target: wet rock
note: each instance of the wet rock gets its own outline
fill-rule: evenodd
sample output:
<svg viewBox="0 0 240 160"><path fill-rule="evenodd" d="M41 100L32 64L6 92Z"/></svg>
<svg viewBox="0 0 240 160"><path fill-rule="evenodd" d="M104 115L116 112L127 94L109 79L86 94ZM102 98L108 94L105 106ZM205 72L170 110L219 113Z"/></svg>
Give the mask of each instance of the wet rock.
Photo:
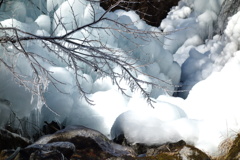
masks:
<svg viewBox="0 0 240 160"><path fill-rule="evenodd" d="M31 141L26 138L22 137L19 135L15 133L13 133L5 129L0 128L0 151L4 149L17 149L15 148L19 147L23 148L31 144Z"/></svg>
<svg viewBox="0 0 240 160"><path fill-rule="evenodd" d="M2 150L0 153L0 159L5 159L10 158L16 160L20 159L41 160L65 160L69 159L74 160L84 159L89 160L174 160L211 160L208 156L200 150L192 146L187 144L182 140L178 142L174 143L167 143L162 145L148 146L144 144L129 144L123 135L117 138L122 145L113 142L99 132L82 126L70 126L51 135L47 135L42 137L37 141L33 144L26 147L22 149L19 147L15 150ZM233 159L238 158L239 153L236 147L240 142L236 141L235 148L233 147L232 151L222 159Z"/></svg>
<svg viewBox="0 0 240 160"><path fill-rule="evenodd" d="M73 143L67 142L52 142L54 143L42 144L33 144L27 147L23 150L26 154L30 155L30 157L54 158L59 157L65 157L68 159L72 156L75 151L75 146Z"/></svg>
<svg viewBox="0 0 240 160"><path fill-rule="evenodd" d="M72 157L74 159L86 159L91 157L91 159L106 159L113 156L135 156L135 151L131 148L126 146L122 146L111 141L109 139L99 132L82 126L70 126L62 130L60 130L53 134L44 136L34 143L35 144L45 144L54 142L65 141L70 142L74 144L76 148L76 151Z"/></svg>
<svg viewBox="0 0 240 160"><path fill-rule="evenodd" d="M62 126L58 123L54 121L53 121L50 123L49 123L45 121L44 120L45 125L43 127L43 132L45 135L48 134L52 134L59 130L65 128Z"/></svg>
<svg viewBox="0 0 240 160"><path fill-rule="evenodd" d="M187 145L184 141L180 141L176 143L169 143L165 145L159 147L155 149L151 149L147 151L146 155L147 156L142 159L144 160L211 160L209 156L200 150L194 147L195 146Z"/></svg>
<svg viewBox="0 0 240 160"><path fill-rule="evenodd" d="M113 157L106 159L107 160L138 160L138 158L130 157Z"/></svg>
<svg viewBox="0 0 240 160"><path fill-rule="evenodd" d="M57 150L47 151L42 150L38 150L34 152L30 155L30 156L29 160L66 160L66 159L62 153Z"/></svg>
<svg viewBox="0 0 240 160"><path fill-rule="evenodd" d="M0 154L0 160L16 160L20 159L20 148L19 146L16 150L10 149L11 150L6 150L6 149L1 151Z"/></svg>

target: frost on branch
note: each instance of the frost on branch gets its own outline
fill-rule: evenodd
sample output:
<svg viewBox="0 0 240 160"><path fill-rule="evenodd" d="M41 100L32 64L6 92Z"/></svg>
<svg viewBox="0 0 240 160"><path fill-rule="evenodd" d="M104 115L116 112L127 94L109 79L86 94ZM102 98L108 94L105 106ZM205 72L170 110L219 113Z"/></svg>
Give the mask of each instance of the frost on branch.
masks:
<svg viewBox="0 0 240 160"><path fill-rule="evenodd" d="M140 92L147 101L152 105L152 97L156 97L161 94L172 94L180 78L175 76L172 71L180 67L177 65L173 65L172 55L166 51L162 51L161 47L153 48L151 44L160 43L166 34L161 32L159 29L149 26L144 22L133 12L127 12L119 10L114 12L110 12L117 6L128 2L121 0L117 1L106 10L101 9L99 1L73 0L54 2L50 0L46 3L42 3L40 8L34 1L30 4L38 9L42 8L41 13L34 23L28 18L19 21L15 19L8 19L1 21L1 34L0 39L2 52L0 60L2 68L6 69L11 72L16 82L35 95L45 104L45 100L44 93L51 87L64 94L73 94L71 89L67 89L66 85L78 89L81 96L90 104L94 104L88 95L93 93L90 88L83 85L85 81L95 81L101 77L110 77L112 82L123 95L130 96L128 92ZM70 75L67 78L57 74L66 72ZM154 66L155 71L150 70L150 66ZM127 87L121 83L127 83Z"/></svg>

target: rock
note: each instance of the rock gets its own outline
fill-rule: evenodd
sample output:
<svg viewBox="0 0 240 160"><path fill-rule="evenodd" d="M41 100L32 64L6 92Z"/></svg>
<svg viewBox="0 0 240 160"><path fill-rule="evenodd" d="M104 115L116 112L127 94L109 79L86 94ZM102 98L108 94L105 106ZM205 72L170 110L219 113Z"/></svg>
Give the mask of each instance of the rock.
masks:
<svg viewBox="0 0 240 160"><path fill-rule="evenodd" d="M75 151L75 146L73 143L67 142L52 142L54 143L42 144L33 144L29 146L27 146L23 151L27 154L31 156L29 157L40 157L44 158L46 157L50 158L57 156L62 156L67 158L68 159L72 156Z"/></svg>
<svg viewBox="0 0 240 160"><path fill-rule="evenodd" d="M152 148L147 150L146 157L143 158L143 160L183 160L211 160L208 155L193 146L189 145L188 145L183 141L181 139L181 141L174 143L168 143L163 145L159 147L154 149Z"/></svg>
<svg viewBox="0 0 240 160"><path fill-rule="evenodd" d="M59 124L57 122L53 121L50 123L49 123L45 121L44 120L45 125L43 127L43 133L46 134L52 134L59 130L65 128L63 127Z"/></svg>
<svg viewBox="0 0 240 160"><path fill-rule="evenodd" d="M182 140L179 141L175 143L167 143L160 146L156 148L153 148L147 149L146 156L155 156L161 153L166 152L175 152L179 150L179 149L184 147L186 144L186 142Z"/></svg>
<svg viewBox="0 0 240 160"><path fill-rule="evenodd" d="M137 160L139 158L129 157L113 157L106 159L107 160Z"/></svg>
<svg viewBox="0 0 240 160"><path fill-rule="evenodd" d="M168 143L161 145L148 146L144 144L135 144L131 145L124 137L124 135L121 135L117 137L114 141L119 143L123 145L130 145L135 151L138 155L138 157L133 159L146 160L210 160L210 159L207 154L198 149L193 146L186 144L186 142L182 140L179 141L175 143ZM111 158L111 160L116 160L113 158Z"/></svg>
<svg viewBox="0 0 240 160"><path fill-rule="evenodd" d="M6 149L1 151L0 154L0 160L12 160L15 159L13 160L17 159L16 160L20 159L20 153L19 155L20 149L20 147L19 147L15 150L10 149L12 150L6 150Z"/></svg>
<svg viewBox="0 0 240 160"><path fill-rule="evenodd" d="M145 154L140 155L137 157L125 157L127 158L112 157L106 160L211 160L207 155L198 149L192 146L188 145L183 141L180 141L176 143L169 143L165 145L155 148L151 148L151 147L147 149L147 153Z"/></svg>
<svg viewBox="0 0 240 160"><path fill-rule="evenodd" d="M99 132L82 126L70 126L62 130L60 130L53 134L44 136L34 143L34 145L46 144L48 143L64 141L70 142L74 144L76 148L76 151L72 157L76 159L106 159L113 156L117 157L120 156L135 156L135 151L131 148L126 146L122 146L111 141L109 139Z"/></svg>
<svg viewBox="0 0 240 160"><path fill-rule="evenodd" d="M131 0L131 2L124 1L124 3L120 3L119 5L112 9L112 11L114 11L118 9L130 10L134 10L140 17L142 19L147 23L150 25L158 27L159 26L161 21L165 18L172 7L177 5L179 1L180 0L154 0L156 1L150 0L152 1L146 0L142 0L141 2L138 0ZM101 0L101 1L100 5L106 10L112 5L116 3L118 1L116 0Z"/></svg>
<svg viewBox="0 0 240 160"><path fill-rule="evenodd" d="M0 151L4 149L17 149L15 148L19 147L23 148L31 144L31 141L26 138L22 137L19 135L15 133L13 133L5 129L0 128Z"/></svg>
<svg viewBox="0 0 240 160"><path fill-rule="evenodd" d="M209 156L205 153L198 149L193 146L187 145L183 146L185 147L180 148L177 150L178 154L181 158L181 160L186 160L184 159L193 160L211 160Z"/></svg>
<svg viewBox="0 0 240 160"><path fill-rule="evenodd" d="M117 144L113 142L99 132L82 126L70 126L51 135L47 135L42 137L37 141L33 144L26 147L22 149L19 147L15 150L2 150L0 153L0 159L12 159L16 160L20 159L39 160L54 160L58 159L61 160L74 159L111 160L179 160L211 160L208 156L200 150L192 146L187 144L182 140L178 142L174 143L167 143L162 145L154 146L149 146L142 144L136 144L132 145L127 142L123 135L118 138L119 142L124 145ZM236 140L236 144L233 145L232 149L229 150L229 154L222 158L225 159L237 159L239 154L239 149L235 147L239 147L238 142L240 145L240 135ZM2 130L8 133L9 131ZM14 140L19 141L18 138Z"/></svg>
<svg viewBox="0 0 240 160"><path fill-rule="evenodd" d="M42 150L38 150L34 152L30 155L29 160L66 160L66 159L62 153L57 150L47 151Z"/></svg>

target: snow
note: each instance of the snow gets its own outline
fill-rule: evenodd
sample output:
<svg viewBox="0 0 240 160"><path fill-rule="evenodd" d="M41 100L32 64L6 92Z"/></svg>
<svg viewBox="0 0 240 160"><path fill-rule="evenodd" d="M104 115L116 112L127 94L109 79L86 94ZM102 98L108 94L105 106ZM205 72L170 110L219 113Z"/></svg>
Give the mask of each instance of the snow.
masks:
<svg viewBox="0 0 240 160"><path fill-rule="evenodd" d="M175 142L182 139L213 156L219 154L218 145L226 138L239 132L240 125L238 92L240 88L240 77L239 24L240 11L229 18L227 26L222 35L214 35L214 25L218 18L218 13L224 0L181 0L177 6L173 7L166 17L158 28L147 25L135 12L119 10L106 14L106 17L117 20L123 24L130 24L129 27L144 30L153 30L167 32L167 36L160 36L156 39L145 40L126 33L119 34L116 30L106 31L93 29L81 30L71 36L82 40L87 37L91 40L97 38L110 47L132 52L128 55L121 53L122 56L129 56L129 59L138 59L138 69L144 74L136 73L137 77L143 80L157 83L162 87L153 87L142 83L142 87L148 91L155 102L153 108L147 103L139 90L131 91L126 80L121 80L119 84L125 89L128 96L122 95L109 76L101 77L91 68L82 63L78 79L82 88L95 105L91 106L78 94L73 71L38 43L24 43L29 51L34 52L52 60L57 65L53 66L41 61L42 65L52 72L53 77L59 80L63 84L52 85L45 82L46 89L44 95L48 106L39 106L39 99L23 87L18 85L7 69L0 62L0 99L9 101L11 105L7 105L0 100L0 123L3 127L11 113L10 108L20 119L32 117L38 112L39 126L45 121L55 121L69 125L81 125L98 130L110 138L115 138L122 133L131 143L162 144L168 142ZM92 9L90 3L84 0L48 0L46 4L47 9L57 21L53 20L51 16L40 13L35 19L31 21L32 16L24 3L16 1L0 9L0 13L5 13L0 20L1 26L18 27L25 31L39 35L50 35L53 28L55 35L61 35L79 26L92 22ZM33 72L25 58L19 53L13 56L16 52L10 44L7 49L14 52L7 53L1 45L0 50L0 58L6 60L9 64L18 66L16 70L25 75L31 77ZM94 25L122 29L124 29L108 21L104 21ZM97 14L96 19L103 13L103 9L96 4L92 4ZM147 74L168 82L168 84L157 81L145 75ZM172 97L174 88L179 89L179 93L173 93L179 97ZM60 17L65 27L56 24ZM114 66L114 71L121 72L118 66ZM92 45L99 46L94 41ZM132 41L140 46L133 45ZM183 85L181 87L173 85Z"/></svg>
<svg viewBox="0 0 240 160"><path fill-rule="evenodd" d="M43 29L49 33L50 33L51 21L49 16L45 15L40 15L35 21L39 26L39 27Z"/></svg>
<svg viewBox="0 0 240 160"><path fill-rule="evenodd" d="M161 144L167 141L168 142L174 142L179 141L181 137L177 133L174 128L169 126L158 118L161 117L152 116L151 111L149 112L145 112L149 110L142 111L137 110L133 111L131 110L126 112L125 112L118 117L112 128L111 132L111 136L114 138L123 133L126 138L127 138L129 142L134 143L157 144Z"/></svg>

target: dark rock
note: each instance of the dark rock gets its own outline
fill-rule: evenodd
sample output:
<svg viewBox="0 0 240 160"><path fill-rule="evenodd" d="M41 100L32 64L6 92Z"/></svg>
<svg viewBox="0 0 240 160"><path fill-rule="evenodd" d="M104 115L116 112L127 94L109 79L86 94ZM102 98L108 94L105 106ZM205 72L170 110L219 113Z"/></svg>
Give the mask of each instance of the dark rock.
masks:
<svg viewBox="0 0 240 160"><path fill-rule="evenodd" d="M142 1L136 0L130 0L132 1L125 0L125 1L121 3L117 6L112 9L112 11L114 11L118 9L130 10L134 10L140 17L142 19L145 21L150 25L158 27L163 19L165 18L172 7L177 5L179 1L180 0L140 0ZM100 5L106 10L118 1L116 0L101 0L101 1Z"/></svg>
<svg viewBox="0 0 240 160"><path fill-rule="evenodd" d="M59 124L57 122L53 121L50 123L49 123L45 121L44 120L45 125L43 127L43 132L45 135L48 134L52 134L59 130L65 128L63 127Z"/></svg>
<svg viewBox="0 0 240 160"><path fill-rule="evenodd" d="M75 145L73 143L67 142L52 142L54 143L42 144L33 144L29 146L24 149L24 152L32 156L32 153L34 156L41 157L49 157L61 156L58 154L62 153L61 154L68 159L72 156L75 151Z"/></svg>
<svg viewBox="0 0 240 160"><path fill-rule="evenodd" d="M149 146L142 144L136 144L128 146L125 146L114 143L105 137L104 135L97 131L81 126L72 126L65 129L60 130L53 134L44 136L34 143L35 144L30 145L23 149L19 148L15 150L4 150L0 152L0 159L4 159L25 160L65 160L69 159L73 160L77 160L81 159L86 160L150 160L186 160L184 159L193 160L211 160L208 156L200 150L192 146L188 145L182 140L178 142L174 143L167 143L162 145L154 146ZM239 153L233 146L232 151L227 155L223 159L233 159L238 157ZM119 139L121 143L125 145L129 145L123 135ZM237 140L234 146L238 146L238 142Z"/></svg>
<svg viewBox="0 0 240 160"><path fill-rule="evenodd" d="M107 159L105 160L138 160L138 158L132 157L111 157Z"/></svg>
<svg viewBox="0 0 240 160"><path fill-rule="evenodd" d="M20 150L20 147L19 147L15 150L12 149L8 150L5 149L0 152L0 160L14 160L12 159L16 160L20 159L20 152L19 154Z"/></svg>
<svg viewBox="0 0 240 160"><path fill-rule="evenodd" d="M15 148L19 147L23 148L31 144L31 141L26 138L22 137L19 135L15 133L13 133L5 129L0 129L0 151L4 149L17 149Z"/></svg>
<svg viewBox="0 0 240 160"><path fill-rule="evenodd" d="M34 143L37 144L45 144L54 142L65 141L70 142L74 144L76 148L76 151L72 157L76 159L106 159L113 156L135 156L135 153L132 148L128 147L122 146L111 141L109 139L99 132L82 126L71 126L61 130L60 130L53 134L44 136Z"/></svg>
<svg viewBox="0 0 240 160"><path fill-rule="evenodd" d="M133 144L132 144L129 142L128 141L125 137L124 134L121 134L119 135L115 138L112 140L116 143L124 146L128 146L132 148L133 148L133 149L137 155L145 154L149 148L153 147L155 146L148 146L144 144L139 143Z"/></svg>
<svg viewBox="0 0 240 160"><path fill-rule="evenodd" d="M113 143L114 142L121 145L125 146L129 146L130 144L125 137L124 134L121 134L119 135L113 139Z"/></svg>
<svg viewBox="0 0 240 160"><path fill-rule="evenodd" d="M62 153L57 150L47 151L42 150L38 150L34 152L30 155L30 156L29 160L66 160L66 159Z"/></svg>
<svg viewBox="0 0 240 160"><path fill-rule="evenodd" d="M15 134L21 135L21 133L22 133L20 129L14 128L10 125L5 125L4 128L5 129L10 132L13 133L17 133Z"/></svg>

